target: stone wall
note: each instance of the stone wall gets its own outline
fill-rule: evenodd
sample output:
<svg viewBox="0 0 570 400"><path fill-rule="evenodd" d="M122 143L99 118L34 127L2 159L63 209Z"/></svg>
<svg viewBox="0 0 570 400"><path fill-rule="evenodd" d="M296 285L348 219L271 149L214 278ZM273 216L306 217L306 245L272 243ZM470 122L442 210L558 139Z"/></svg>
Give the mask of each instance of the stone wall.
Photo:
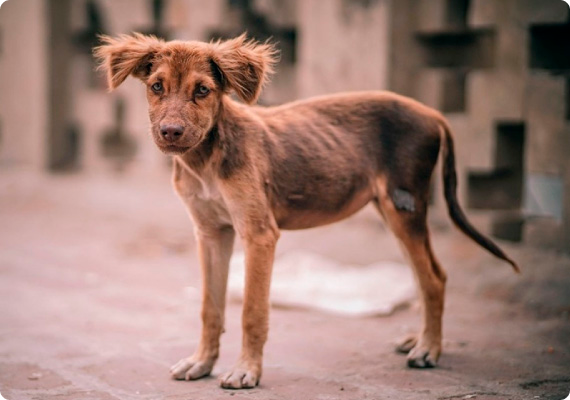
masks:
<svg viewBox="0 0 570 400"><path fill-rule="evenodd" d="M47 70L47 24L45 3L41 0L12 1L2 4L0 12L0 168L22 167L43 170L47 164L46 146L48 141L46 135L48 127ZM24 25L21 21L28 21Z"/></svg>

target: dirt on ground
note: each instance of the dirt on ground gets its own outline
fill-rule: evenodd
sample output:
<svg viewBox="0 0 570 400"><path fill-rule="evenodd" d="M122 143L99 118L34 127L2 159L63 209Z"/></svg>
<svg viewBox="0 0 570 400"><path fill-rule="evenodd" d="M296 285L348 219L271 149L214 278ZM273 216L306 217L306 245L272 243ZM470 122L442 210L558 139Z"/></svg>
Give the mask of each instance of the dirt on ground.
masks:
<svg viewBox="0 0 570 400"><path fill-rule="evenodd" d="M0 178L0 392L6 400L219 399L492 399L564 399L570 392L570 259L558 253L505 243L501 243L520 264L523 274L515 275L509 266L489 255L447 224L434 222L433 240L436 253L449 275L444 322L444 349L438 368L421 370L407 368L404 356L394 353L395 340L418 329L420 317L416 304L387 317L347 318L309 310L273 308L271 314L269 341L265 349L264 372L260 386L252 390L232 391L219 388L217 376L230 369L239 354L241 304L228 303L220 358L211 377L192 382L170 380L168 367L193 352L200 334L199 303L200 278L191 224L182 205L171 189L168 176L132 176L40 175L28 172L3 170ZM396 242L369 208L347 221L322 228L282 234L278 248L279 254L294 249L308 250L342 262L365 265L381 260L404 261Z"/></svg>

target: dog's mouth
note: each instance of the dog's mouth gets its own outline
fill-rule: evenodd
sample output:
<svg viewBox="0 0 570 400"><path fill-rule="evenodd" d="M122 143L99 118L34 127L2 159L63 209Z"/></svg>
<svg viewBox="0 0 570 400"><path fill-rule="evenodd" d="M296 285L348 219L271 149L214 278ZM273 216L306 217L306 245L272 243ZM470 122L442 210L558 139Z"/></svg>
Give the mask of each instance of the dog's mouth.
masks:
<svg viewBox="0 0 570 400"><path fill-rule="evenodd" d="M167 154L172 154L179 155L184 153L188 151L191 147L189 146L167 145L165 146L159 146L160 150Z"/></svg>

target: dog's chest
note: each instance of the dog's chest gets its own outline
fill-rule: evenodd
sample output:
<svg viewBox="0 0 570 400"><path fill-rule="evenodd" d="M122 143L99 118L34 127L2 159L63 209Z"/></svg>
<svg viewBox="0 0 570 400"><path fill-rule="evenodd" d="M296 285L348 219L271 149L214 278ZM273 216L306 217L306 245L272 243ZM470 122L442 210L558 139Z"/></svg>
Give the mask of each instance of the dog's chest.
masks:
<svg viewBox="0 0 570 400"><path fill-rule="evenodd" d="M218 186L217 182L213 175L206 172L199 174L187 169L183 180L176 185L179 194L185 202L189 204L195 217L203 216L205 222L220 224L231 224L232 220L225 201Z"/></svg>
<svg viewBox="0 0 570 400"><path fill-rule="evenodd" d="M215 194L215 195L211 192L205 193L201 196L194 196L191 200L194 210L203 217L203 223L218 225L233 225L232 219L225 202L219 193Z"/></svg>
<svg viewBox="0 0 570 400"><path fill-rule="evenodd" d="M193 189L193 197L200 199L202 201L217 203L223 203L223 198L216 181L211 174L206 173L198 175L195 175L196 179Z"/></svg>

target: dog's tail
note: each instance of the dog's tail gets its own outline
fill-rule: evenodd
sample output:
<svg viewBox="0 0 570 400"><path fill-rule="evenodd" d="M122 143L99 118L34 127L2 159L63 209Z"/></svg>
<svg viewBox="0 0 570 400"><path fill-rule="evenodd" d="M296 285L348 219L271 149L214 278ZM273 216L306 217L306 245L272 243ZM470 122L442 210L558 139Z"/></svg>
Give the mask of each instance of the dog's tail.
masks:
<svg viewBox="0 0 570 400"><path fill-rule="evenodd" d="M517 273L521 273L518 265L510 258L490 239L478 231L468 220L458 202L456 191L457 185L457 179L455 165L455 158L452 134L449 125L445 119L441 117L440 122L441 124L443 157L442 164L444 195L447 203L449 215L456 226L466 235L497 257L509 263Z"/></svg>

